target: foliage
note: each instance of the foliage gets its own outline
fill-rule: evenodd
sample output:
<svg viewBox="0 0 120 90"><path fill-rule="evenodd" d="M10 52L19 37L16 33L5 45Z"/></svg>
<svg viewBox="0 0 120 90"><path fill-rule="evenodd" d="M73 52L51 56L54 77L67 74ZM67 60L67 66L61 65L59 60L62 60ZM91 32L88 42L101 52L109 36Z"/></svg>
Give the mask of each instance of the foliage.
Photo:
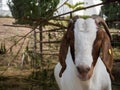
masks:
<svg viewBox="0 0 120 90"><path fill-rule="evenodd" d="M1 43L0 48L0 54L5 54L6 53L6 49L5 42L3 43Z"/></svg>
<svg viewBox="0 0 120 90"><path fill-rule="evenodd" d="M31 21L27 20L26 19L34 20L33 19L43 18L47 18L53 16L54 11L55 11L57 6L59 2L59 0L9 0L8 3L8 5L11 11L13 16L15 19L17 23L27 23L31 24L33 21L29 22Z"/></svg>
<svg viewBox="0 0 120 90"><path fill-rule="evenodd" d="M120 60L120 54L119 49L120 51L119 46L115 46L113 50L114 52L114 59L116 60Z"/></svg>
<svg viewBox="0 0 120 90"><path fill-rule="evenodd" d="M120 35L118 34L113 34L112 37L113 41L112 39L112 46L115 47L120 47Z"/></svg>
<svg viewBox="0 0 120 90"><path fill-rule="evenodd" d="M28 76L28 80L32 82L34 82L38 85L40 86L40 90L49 90L47 89L52 90L57 90L58 89L54 76L54 71L52 67L51 68L52 63L48 60L45 61L47 62L41 62L43 63L41 67L42 68L38 68L40 69L34 71Z"/></svg>
<svg viewBox="0 0 120 90"><path fill-rule="evenodd" d="M34 67L35 68L41 66L39 65L41 62L41 58L39 54L39 53L34 52L33 50L29 50L29 47L27 45L24 52L23 53L22 58L21 62L22 61L21 65L22 67L26 64L28 64L32 67L30 68Z"/></svg>
<svg viewBox="0 0 120 90"><path fill-rule="evenodd" d="M84 4L84 2L78 2L75 4L71 4L67 2L64 4L69 7L71 9L76 10L84 8L84 7L80 5ZM75 15L72 13L70 13L70 17L73 17Z"/></svg>
<svg viewBox="0 0 120 90"><path fill-rule="evenodd" d="M120 9L119 11L120 5L120 1L119 0L115 0L117 1L107 4L103 5L101 9L101 11L102 9L101 14L104 14L107 18L106 19L107 23L110 28L118 28L119 29L120 28L120 24L115 22L114 24L114 21L120 21ZM101 0L104 1L108 1L106 0Z"/></svg>
<svg viewBox="0 0 120 90"><path fill-rule="evenodd" d="M84 2L77 2L77 3L73 5L69 3L66 2L65 5L66 5L70 8L76 10L84 7L80 5L84 4Z"/></svg>
<svg viewBox="0 0 120 90"><path fill-rule="evenodd" d="M103 5L101 9L102 9L102 13L106 15L107 16L107 20L114 21L115 20L119 21L120 19L120 2L118 1L115 2ZM105 1L107 0L103 0L101 1Z"/></svg>

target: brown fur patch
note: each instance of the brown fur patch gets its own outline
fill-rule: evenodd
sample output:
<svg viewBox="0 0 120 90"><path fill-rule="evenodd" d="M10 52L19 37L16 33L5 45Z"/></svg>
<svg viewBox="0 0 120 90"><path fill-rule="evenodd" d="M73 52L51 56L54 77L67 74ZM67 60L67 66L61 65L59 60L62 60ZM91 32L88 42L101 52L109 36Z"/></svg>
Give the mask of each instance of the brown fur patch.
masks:
<svg viewBox="0 0 120 90"><path fill-rule="evenodd" d="M73 28L74 30L74 25L75 21L80 17L77 16L72 19L71 20L69 23L67 31L64 36L61 43L60 49L59 53L60 51L59 56L59 60L62 67L62 68L59 74L59 77L62 77L62 73L65 71L66 67L66 63L65 62L68 51L68 47L70 46L70 50L73 61L73 63L75 59L74 50L74 33Z"/></svg>
<svg viewBox="0 0 120 90"><path fill-rule="evenodd" d="M100 54L100 50L102 49L102 60L105 65L108 72L112 80L114 79L114 78L111 72L112 71L113 57L113 53L111 44L110 39L106 32L102 30L99 29L97 32L96 40L94 41L92 54L93 56L93 66L95 66L98 58ZM110 49L111 53L109 51Z"/></svg>

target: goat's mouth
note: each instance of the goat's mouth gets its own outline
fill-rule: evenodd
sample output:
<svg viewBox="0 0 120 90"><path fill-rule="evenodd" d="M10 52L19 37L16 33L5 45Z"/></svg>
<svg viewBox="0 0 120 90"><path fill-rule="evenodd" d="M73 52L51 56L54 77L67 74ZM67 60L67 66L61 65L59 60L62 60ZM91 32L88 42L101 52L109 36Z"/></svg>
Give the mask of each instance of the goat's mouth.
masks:
<svg viewBox="0 0 120 90"><path fill-rule="evenodd" d="M77 67L77 75L80 80L85 81L90 79L92 73L91 70L92 72L91 68L85 67L79 67L81 66Z"/></svg>
<svg viewBox="0 0 120 90"><path fill-rule="evenodd" d="M86 81L90 79L90 75L87 73L84 73L76 75L78 76L80 80L85 81Z"/></svg>
<svg viewBox="0 0 120 90"><path fill-rule="evenodd" d="M93 73L93 69L91 69L87 72L83 71L82 72L78 71L77 74L78 78L83 81L86 81L90 79Z"/></svg>

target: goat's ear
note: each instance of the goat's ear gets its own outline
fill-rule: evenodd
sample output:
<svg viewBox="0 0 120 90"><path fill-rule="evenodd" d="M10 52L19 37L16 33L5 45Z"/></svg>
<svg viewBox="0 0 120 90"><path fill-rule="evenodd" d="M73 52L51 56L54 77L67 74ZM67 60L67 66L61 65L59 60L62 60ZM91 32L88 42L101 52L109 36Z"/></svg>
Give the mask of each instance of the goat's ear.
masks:
<svg viewBox="0 0 120 90"><path fill-rule="evenodd" d="M62 77L62 73L65 71L66 67L66 62L65 62L68 50L69 45L68 40L70 39L67 38L67 34L66 32L62 40L60 47L59 56L59 60L62 67L60 73L59 72L59 77Z"/></svg>
<svg viewBox="0 0 120 90"><path fill-rule="evenodd" d="M73 28L74 26L73 21L70 21L69 25L68 26L67 32L65 33L60 46L59 56L59 60L62 67L60 73L59 72L59 77L62 77L62 75L66 68L66 60L65 62L68 51L68 47L70 46L70 42L74 40L71 40L73 35ZM71 37L71 35L72 35L72 36Z"/></svg>
<svg viewBox="0 0 120 90"><path fill-rule="evenodd" d="M104 63L109 74L112 80L114 80L114 78L111 71L112 71L113 57L113 52L111 44L110 39L107 33L106 32L102 33L104 34L103 37L101 45L102 43L102 57L103 63Z"/></svg>

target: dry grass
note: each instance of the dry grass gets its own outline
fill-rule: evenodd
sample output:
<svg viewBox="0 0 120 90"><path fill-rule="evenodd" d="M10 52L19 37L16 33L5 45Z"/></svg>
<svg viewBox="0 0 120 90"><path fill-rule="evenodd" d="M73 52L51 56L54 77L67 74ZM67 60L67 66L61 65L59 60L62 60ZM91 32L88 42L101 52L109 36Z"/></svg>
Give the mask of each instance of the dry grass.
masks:
<svg viewBox="0 0 120 90"><path fill-rule="evenodd" d="M14 19L12 18L0 18L0 44L3 43L5 43L5 46L7 50L14 44L23 36L31 30L28 28L13 27L8 26L4 26L5 24L10 25L12 25L14 23ZM18 63L18 66L21 62L21 55L17 55L19 56L14 60L13 59L20 48L20 47L23 43L22 44L23 40L20 41L22 42L20 42L12 48L12 53L8 53L4 55L0 55L0 65L3 66L8 66L9 63L12 62L11 66L16 66ZM23 46L23 49L21 49L21 53L23 52L26 45L25 43ZM27 40L24 42L27 43Z"/></svg>

